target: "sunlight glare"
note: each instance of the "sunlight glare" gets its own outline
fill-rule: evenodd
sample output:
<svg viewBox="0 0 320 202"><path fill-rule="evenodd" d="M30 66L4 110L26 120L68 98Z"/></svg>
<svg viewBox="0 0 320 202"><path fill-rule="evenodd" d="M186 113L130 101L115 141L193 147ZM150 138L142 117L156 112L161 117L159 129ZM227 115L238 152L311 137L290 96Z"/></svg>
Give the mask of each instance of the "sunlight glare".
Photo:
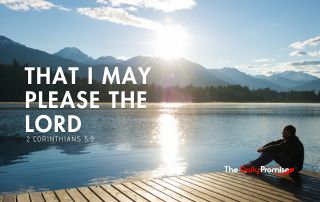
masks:
<svg viewBox="0 0 320 202"><path fill-rule="evenodd" d="M185 170L186 166L179 160L178 149L179 151L179 145L183 143L183 139L181 138L180 129L179 131L178 121L171 113L167 111L167 112L160 115L157 121L158 123L158 131L156 136L157 142L161 147L162 164L156 171L156 175L160 176L167 175L173 175L182 174Z"/></svg>
<svg viewBox="0 0 320 202"><path fill-rule="evenodd" d="M169 25L161 28L157 33L157 38L155 46L157 50L157 55L161 57L168 58L174 58L181 57L185 48L186 44L187 34L185 30L180 26L176 25L176 26Z"/></svg>

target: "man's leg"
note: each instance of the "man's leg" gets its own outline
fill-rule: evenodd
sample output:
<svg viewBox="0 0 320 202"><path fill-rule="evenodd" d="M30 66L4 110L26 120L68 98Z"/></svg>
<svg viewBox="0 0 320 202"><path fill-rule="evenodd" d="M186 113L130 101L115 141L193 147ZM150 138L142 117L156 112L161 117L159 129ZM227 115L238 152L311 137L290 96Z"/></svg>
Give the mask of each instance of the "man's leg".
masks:
<svg viewBox="0 0 320 202"><path fill-rule="evenodd" d="M294 168L294 172L289 174L291 175L289 176L296 178L294 177L298 177L298 172L299 172L295 165L289 156L288 157L285 153L281 152L282 153L272 153L270 154L276 163L280 165L283 168Z"/></svg>
<svg viewBox="0 0 320 202"><path fill-rule="evenodd" d="M271 153L263 152L262 152L260 156L256 159L245 165L243 166L249 167L254 166L252 167L260 168L262 166L266 165L272 161L273 159L272 155L269 154Z"/></svg>
<svg viewBox="0 0 320 202"><path fill-rule="evenodd" d="M255 160L243 166L248 167L254 166L253 167L259 168L262 166L266 165L272 161L273 160L283 168L294 168L294 172L289 174L291 177L295 177L296 176L298 172L292 160L286 154L282 152L276 153L262 152L260 156Z"/></svg>
<svg viewBox="0 0 320 202"><path fill-rule="evenodd" d="M288 157L285 153L281 152L279 153L271 153L269 154L275 162L281 166L281 167L286 168L291 168L295 167L294 164L290 158L291 157Z"/></svg>

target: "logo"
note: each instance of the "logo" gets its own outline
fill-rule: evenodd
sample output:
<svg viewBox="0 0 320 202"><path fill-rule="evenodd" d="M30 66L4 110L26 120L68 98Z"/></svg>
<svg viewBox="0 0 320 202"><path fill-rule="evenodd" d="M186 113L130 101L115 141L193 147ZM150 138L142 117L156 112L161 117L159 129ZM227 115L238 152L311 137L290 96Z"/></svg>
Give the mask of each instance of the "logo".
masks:
<svg viewBox="0 0 320 202"><path fill-rule="evenodd" d="M293 168L272 167L267 167L263 166L259 167L261 168L252 166L248 167L246 166L242 166L239 168L233 168L230 166L224 166L225 168L225 172L230 173L239 173L237 172L244 173L253 173L259 175L263 173L267 173L272 174L279 176L284 176L294 172L295 169Z"/></svg>

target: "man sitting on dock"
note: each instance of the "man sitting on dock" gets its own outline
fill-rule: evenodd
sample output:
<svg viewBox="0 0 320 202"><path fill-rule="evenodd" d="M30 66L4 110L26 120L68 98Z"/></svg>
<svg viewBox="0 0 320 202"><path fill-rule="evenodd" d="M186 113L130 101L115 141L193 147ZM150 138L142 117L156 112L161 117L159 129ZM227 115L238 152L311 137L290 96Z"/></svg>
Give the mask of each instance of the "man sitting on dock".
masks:
<svg viewBox="0 0 320 202"><path fill-rule="evenodd" d="M291 178L297 176L299 171L301 171L303 167L304 155L304 149L303 145L299 139L296 135L296 128L291 125L287 125L283 130L282 135L283 139L271 142L258 149L257 152L262 154L255 160L247 164L242 166L243 169L253 167L258 169L262 166L266 165L273 160L277 163L283 168L294 168L294 172L290 174Z"/></svg>

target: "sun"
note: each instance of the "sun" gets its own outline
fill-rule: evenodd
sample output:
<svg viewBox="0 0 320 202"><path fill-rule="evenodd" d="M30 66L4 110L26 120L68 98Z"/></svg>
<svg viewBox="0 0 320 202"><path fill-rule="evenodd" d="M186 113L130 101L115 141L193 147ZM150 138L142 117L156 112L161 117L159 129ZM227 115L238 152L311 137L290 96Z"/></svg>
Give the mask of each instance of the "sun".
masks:
<svg viewBox="0 0 320 202"><path fill-rule="evenodd" d="M168 26L164 26L156 32L157 36L155 47L158 56L166 58L174 58L181 57L186 47L187 38L187 34L185 30L180 26L176 25L177 26L169 25Z"/></svg>

